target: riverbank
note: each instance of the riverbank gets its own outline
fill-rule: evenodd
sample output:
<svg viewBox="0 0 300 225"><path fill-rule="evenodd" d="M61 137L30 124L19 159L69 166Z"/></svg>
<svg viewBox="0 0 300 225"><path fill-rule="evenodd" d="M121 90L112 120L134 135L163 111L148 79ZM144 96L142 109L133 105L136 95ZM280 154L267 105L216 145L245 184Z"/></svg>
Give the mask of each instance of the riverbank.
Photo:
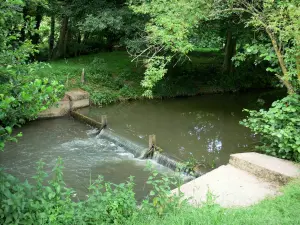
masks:
<svg viewBox="0 0 300 225"><path fill-rule="evenodd" d="M153 215L153 214L147 216L142 214L137 216L134 220L129 222L128 224L152 224L171 225L194 224L217 225L225 224L246 225L244 224L259 225L264 224L273 225L282 224L280 225L296 224L300 224L300 220L297 209L300 209L300 180L291 183L282 189L283 194L276 197L266 199L255 205L249 207L231 208L227 209L221 207L214 202L214 196L207 195L207 201L201 208L197 208L187 205L178 208L162 216Z"/></svg>
<svg viewBox="0 0 300 225"><path fill-rule="evenodd" d="M144 91L141 85L144 75L145 68L140 64L130 61L132 60L126 52L119 52L104 52L96 54L52 61L47 65L34 71L34 76L38 78L48 77L57 80L65 86L65 91L76 88L80 88L90 93L90 99L92 104L97 105L103 105L131 99L141 99ZM187 61L175 67L170 67L167 74L163 80L159 81L153 90L154 98L174 97L183 96L193 96L198 94L217 93L227 91L240 90L251 86L256 87L260 87L258 83L264 85L265 77L264 80L246 75L238 80L233 77L224 77L221 73L222 57L221 53L199 52L195 53L190 56L191 61Z"/></svg>

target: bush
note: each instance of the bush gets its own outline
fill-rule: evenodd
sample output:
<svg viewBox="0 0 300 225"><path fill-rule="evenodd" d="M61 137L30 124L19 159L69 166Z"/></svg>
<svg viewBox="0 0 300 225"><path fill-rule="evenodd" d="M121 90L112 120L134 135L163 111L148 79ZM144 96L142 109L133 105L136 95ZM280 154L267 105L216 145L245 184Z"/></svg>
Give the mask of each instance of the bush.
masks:
<svg viewBox="0 0 300 225"><path fill-rule="evenodd" d="M0 224L101 224L129 224L137 215L152 216L161 215L175 210L178 205L182 205L185 201L180 201L180 197L171 198L170 185L177 183L177 178L170 178L165 175L161 175L158 179L158 171L153 171L147 182L149 184L153 186L153 190L148 194L151 199L147 197L139 207L133 190L134 184L133 176L128 181L117 185L110 183L105 183L101 175L89 187L90 192L86 200L73 201L72 199L76 194L73 190L67 187L63 180L63 161L59 157L53 170L53 178L48 181L46 179L48 175L43 171L45 163L41 161L38 161L37 172L34 177L36 184L32 185L27 182L22 183L14 177L0 170Z"/></svg>
<svg viewBox="0 0 300 225"><path fill-rule="evenodd" d="M26 121L35 119L37 117L38 113L46 109L58 100L58 96L59 97L64 86L58 84L55 80L50 82L48 79L36 79L32 81L27 80L27 82L23 81L16 81L13 83L8 83L0 86L2 89L0 93L0 130L2 127L6 129L7 133L3 135L0 134L0 150L3 150L5 142L11 140L17 140L11 137L13 127L23 125Z"/></svg>
<svg viewBox="0 0 300 225"><path fill-rule="evenodd" d="M250 114L247 119L244 119L241 124L251 129L255 133L260 135L261 139L262 145L257 147L262 151L270 155L289 160L300 161L300 95L294 94L295 95L290 95L280 100L274 102L269 110L264 110L262 109L258 111L252 110L244 110Z"/></svg>

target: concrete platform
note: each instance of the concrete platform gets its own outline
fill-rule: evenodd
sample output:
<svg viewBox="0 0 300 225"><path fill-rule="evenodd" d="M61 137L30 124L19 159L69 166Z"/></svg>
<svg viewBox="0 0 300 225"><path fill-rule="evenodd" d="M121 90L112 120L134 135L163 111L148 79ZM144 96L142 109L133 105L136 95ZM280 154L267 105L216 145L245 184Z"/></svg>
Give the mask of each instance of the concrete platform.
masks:
<svg viewBox="0 0 300 225"><path fill-rule="evenodd" d="M82 100L71 101L71 110L73 110L86 107L90 105L90 103L89 99L80 99Z"/></svg>
<svg viewBox="0 0 300 225"><path fill-rule="evenodd" d="M207 194L210 193L217 198L214 201L224 207L229 207L248 206L258 202L269 196L274 196L279 193L279 187L294 179L300 178L300 164L266 155L253 152L246 153L232 154L228 165L220 167L196 179L181 186L180 191L184 193L184 198L188 199L191 204L198 206L207 199ZM178 189L176 189L171 192L174 194L178 193Z"/></svg>
<svg viewBox="0 0 300 225"><path fill-rule="evenodd" d="M256 203L262 200L268 196L275 196L278 192L278 187L270 183L263 181L259 179L255 176L247 172L240 169L236 168L231 165L225 165L227 166L222 166L200 177L181 186L180 190L184 193L184 198L190 198L189 202L196 206L200 206L202 202L206 201L208 192L212 193L215 198L215 202L219 204L224 207L235 207L248 206ZM178 193L178 189L175 189L171 192L174 194Z"/></svg>
<svg viewBox="0 0 300 225"><path fill-rule="evenodd" d="M71 101L75 101L85 99L89 99L89 93L80 89L76 89L74 90L73 90L66 92L66 94L70 99Z"/></svg>
<svg viewBox="0 0 300 225"><path fill-rule="evenodd" d="M53 106L48 109L39 113L38 118L51 118L60 117L65 115L68 114L71 108L71 105L69 100L65 100L67 101L60 101Z"/></svg>
<svg viewBox="0 0 300 225"><path fill-rule="evenodd" d="M248 152L250 153L231 154L229 163L233 166L240 169L244 170L250 173L267 181L275 182L281 185L285 184L291 180L296 178L300 178L300 168L299 164L293 163L293 162L281 159L266 155L253 152Z"/></svg>
<svg viewBox="0 0 300 225"><path fill-rule="evenodd" d="M89 93L80 89L75 89L77 90L73 90L66 92L64 97L54 106L53 106L46 110L42 112L38 115L38 118L52 118L64 116L68 114L71 110L77 110L75 109L86 107L90 105L89 97Z"/></svg>

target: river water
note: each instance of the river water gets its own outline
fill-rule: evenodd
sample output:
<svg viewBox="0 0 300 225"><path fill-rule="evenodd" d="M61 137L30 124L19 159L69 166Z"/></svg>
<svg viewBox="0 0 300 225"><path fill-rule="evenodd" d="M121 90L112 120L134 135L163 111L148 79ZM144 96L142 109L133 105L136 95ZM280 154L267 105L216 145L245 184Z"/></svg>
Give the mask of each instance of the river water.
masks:
<svg viewBox="0 0 300 225"><path fill-rule="evenodd" d="M108 125L114 132L135 142L143 144L148 144L148 135L156 134L157 144L166 153L174 158L185 161L192 157L201 160L205 160L207 165L216 166L228 163L230 153L235 153L249 151L253 150L256 139L254 135L246 128L238 123L247 115L241 111L245 108L251 108L255 107L259 93L252 93L250 94L241 94L237 95L231 94L200 96L184 98L177 98L164 100L138 101L126 102L104 107L92 107L81 109L80 112L99 121L101 120L101 115L107 115L108 119Z"/></svg>
<svg viewBox="0 0 300 225"><path fill-rule="evenodd" d="M98 138L93 135L94 129L69 117L56 119L32 121L17 131L23 132L23 137L19 139L18 143L8 143L5 147L4 152L0 152L0 166L22 180L28 179L30 180L35 173L36 164L41 158L46 164L45 170L50 174L58 157L62 158L64 162L64 177L66 185L75 189L77 193L78 198L83 199L88 193L88 189L90 182L96 179L100 175L104 176L105 181L116 183L126 182L129 176L135 176L135 180L136 186L135 190L137 198L140 199L146 195L149 191L150 187L145 184L150 173L144 169L147 165L147 161L135 159L132 153L127 152L122 148L111 142L104 139ZM152 161L152 166L160 172L171 173L169 169L159 165Z"/></svg>
<svg viewBox="0 0 300 225"><path fill-rule="evenodd" d="M165 153L180 160L186 160L193 157L199 160L204 160L209 167L213 167L228 163L229 155L233 153L249 151L253 150L256 137L238 123L246 115L241 112L243 108L253 108L259 95L254 93L235 95L231 94L204 96L163 100L136 101L120 103L104 107L90 107L79 111L99 121L102 115L107 115L109 128L117 134L135 143L147 146L148 134L155 134L158 146L162 148ZM130 175L135 176L135 189L137 198L141 198L147 194L150 187L144 184L149 176L149 171L143 171L148 161L138 159L124 148L108 140L93 136L94 129L69 117L56 119L32 121L16 131L23 131L23 136L18 143L7 143L4 152L0 152L0 165L21 179L31 179L35 172L36 162L41 159L47 164L46 169L50 174L58 156L62 157L65 165L64 174L66 184L77 191L79 198L83 198L88 194L87 189L91 180L96 179L98 175L103 175L106 181L116 183L125 182ZM172 173L169 169L152 161L156 169L162 173Z"/></svg>

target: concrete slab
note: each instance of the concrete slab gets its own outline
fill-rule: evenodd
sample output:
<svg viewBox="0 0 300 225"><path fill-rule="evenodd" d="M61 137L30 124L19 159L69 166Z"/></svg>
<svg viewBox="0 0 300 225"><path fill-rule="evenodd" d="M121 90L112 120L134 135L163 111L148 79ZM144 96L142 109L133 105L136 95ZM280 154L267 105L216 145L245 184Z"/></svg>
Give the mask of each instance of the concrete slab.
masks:
<svg viewBox="0 0 300 225"><path fill-rule="evenodd" d="M48 118L59 117L63 116L67 114L72 110L77 110L75 109L86 107L90 105L89 96L88 92L84 91L80 89L76 89L65 93L65 95L62 99L62 100L58 102L58 106L54 106L40 113L39 112L38 118Z"/></svg>
<svg viewBox="0 0 300 225"><path fill-rule="evenodd" d="M75 89L77 90L73 90L66 92L66 95L69 96L69 97L71 101L75 101L85 99L89 99L89 93L80 89Z"/></svg>
<svg viewBox="0 0 300 225"><path fill-rule="evenodd" d="M276 182L280 184L285 184L291 180L300 177L300 165L289 161L262 154L257 153L253 152L247 153L231 154L229 163L235 167L246 171L253 174L258 177L271 182Z"/></svg>
<svg viewBox="0 0 300 225"><path fill-rule="evenodd" d="M74 110L80 108L86 107L90 105L89 99L80 99L82 100L71 101L71 110Z"/></svg>
<svg viewBox="0 0 300 225"><path fill-rule="evenodd" d="M70 101L60 101L56 104L58 105L55 105L46 110L39 113L38 118L51 118L60 117L65 115L69 113L70 109Z"/></svg>
<svg viewBox="0 0 300 225"><path fill-rule="evenodd" d="M262 200L268 196L275 196L278 192L278 187L271 184L258 179L258 178L251 174L245 171L236 168L230 165L225 165L227 166L222 166L200 177L181 186L180 190L184 193L184 198L192 198L188 201L192 204L196 206L200 206L205 200L206 202L208 192L210 192L216 197L215 202L219 204L224 207L235 207L248 206L256 203ZM174 194L178 193L178 189L175 189L171 192Z"/></svg>

